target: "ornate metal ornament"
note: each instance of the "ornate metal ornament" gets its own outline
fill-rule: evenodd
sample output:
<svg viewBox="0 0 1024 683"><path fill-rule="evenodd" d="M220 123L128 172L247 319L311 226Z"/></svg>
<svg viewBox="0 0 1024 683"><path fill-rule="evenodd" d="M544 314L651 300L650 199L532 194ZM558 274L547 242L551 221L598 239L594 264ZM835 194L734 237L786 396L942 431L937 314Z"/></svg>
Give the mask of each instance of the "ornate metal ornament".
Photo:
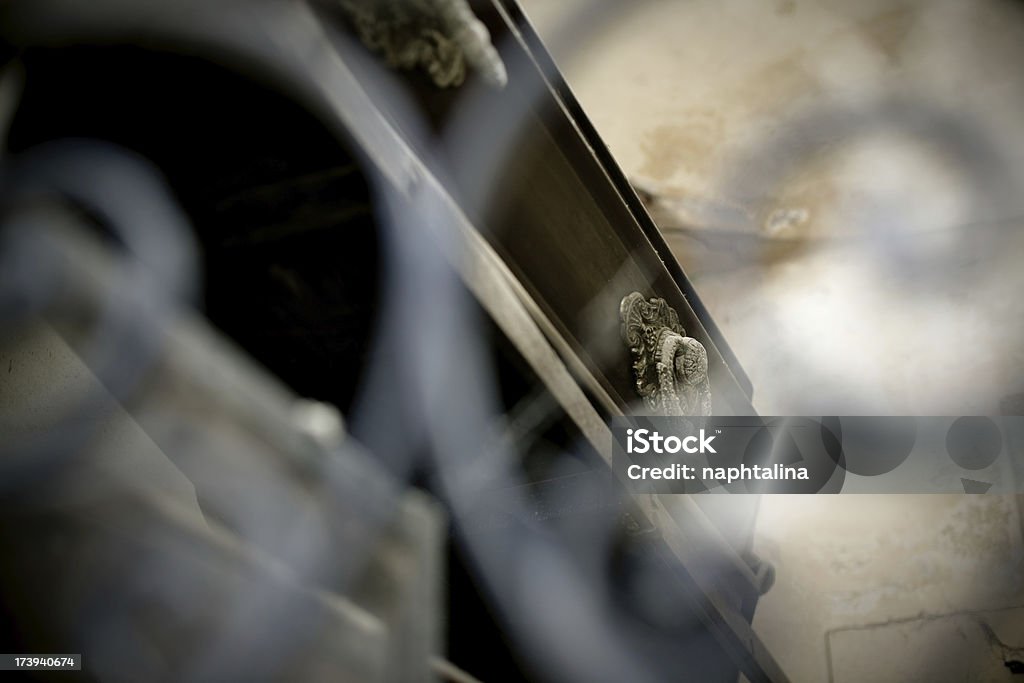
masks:
<svg viewBox="0 0 1024 683"><path fill-rule="evenodd" d="M639 292L633 292L622 299L620 306L622 336L632 355L636 390L652 413L659 415L704 416L711 414L711 396L706 349L700 342L685 335L676 312L664 299L652 298L646 301Z"/></svg>
<svg viewBox="0 0 1024 683"><path fill-rule="evenodd" d="M492 86L503 87L508 79L504 65L493 45L486 27L473 14L466 0L334 0L348 16L363 43L372 50L381 54L391 68L406 69L422 68L438 87L455 87L463 82L468 68L473 68Z"/></svg>

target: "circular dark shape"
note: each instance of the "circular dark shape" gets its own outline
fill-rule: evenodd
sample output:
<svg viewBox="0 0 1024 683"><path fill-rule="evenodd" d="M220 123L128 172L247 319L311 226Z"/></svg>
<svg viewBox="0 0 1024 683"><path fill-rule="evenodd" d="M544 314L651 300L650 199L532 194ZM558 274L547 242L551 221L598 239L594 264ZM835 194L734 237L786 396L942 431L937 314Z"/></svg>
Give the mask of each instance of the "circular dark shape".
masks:
<svg viewBox="0 0 1024 683"><path fill-rule="evenodd" d="M771 467L776 463L786 467L807 467L809 480L754 480L745 482L747 490L752 493L782 493L797 494L836 493L841 490L845 479L845 471L842 467L843 457L839 443L826 428L816 421L804 418L789 418L779 425L761 427L748 443L743 456L743 464L748 466Z"/></svg>
<svg viewBox="0 0 1024 683"><path fill-rule="evenodd" d="M979 416L968 416L959 418L950 426L946 439L946 449L952 460L966 470L982 470L992 465L1002 450L1003 441L1000 429L991 418Z"/></svg>
<svg viewBox="0 0 1024 683"><path fill-rule="evenodd" d="M917 420L912 417L842 417L827 417L822 420L823 438L834 438L842 447L838 449L829 449L829 454L834 458L841 457L835 461L848 472L863 476L878 476L892 471L902 464L910 455L916 443L917 435ZM823 433L826 429L831 433L827 436Z"/></svg>

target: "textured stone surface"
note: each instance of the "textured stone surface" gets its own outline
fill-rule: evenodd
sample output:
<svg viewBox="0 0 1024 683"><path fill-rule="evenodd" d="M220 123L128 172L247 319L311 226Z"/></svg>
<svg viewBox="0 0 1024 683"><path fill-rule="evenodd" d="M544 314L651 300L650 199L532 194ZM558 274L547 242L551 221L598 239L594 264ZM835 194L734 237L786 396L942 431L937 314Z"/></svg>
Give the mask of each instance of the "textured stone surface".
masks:
<svg viewBox="0 0 1024 683"><path fill-rule="evenodd" d="M866 627L834 632L828 636L836 683L852 683L862 681L883 683L925 680L934 683L959 683L963 681L982 683L1012 683L1021 679L1006 665L1015 661L1024 665L1019 658L1024 651L1006 647L1007 641L1024 642L1024 607L974 613L962 613L874 625ZM887 659L883 660L864 655L865 652L890 651L897 647L903 654L898 660Z"/></svg>

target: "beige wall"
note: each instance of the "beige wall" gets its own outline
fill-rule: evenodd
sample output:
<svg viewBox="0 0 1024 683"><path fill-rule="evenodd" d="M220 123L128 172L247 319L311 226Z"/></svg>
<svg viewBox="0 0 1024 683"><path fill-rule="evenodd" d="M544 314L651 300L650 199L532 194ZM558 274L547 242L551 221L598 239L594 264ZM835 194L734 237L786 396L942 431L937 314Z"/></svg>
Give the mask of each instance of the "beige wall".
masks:
<svg viewBox="0 0 1024 683"><path fill-rule="evenodd" d="M752 244L749 254L710 248L699 239L666 229L666 235L755 384L755 403L764 414L851 412L871 414L964 414L992 412L1002 394L1019 390L1024 379L1022 231L1024 172L1024 16L1011 2L736 0L624 3L606 29L571 53L555 41L559 24L586 0L522 0L589 115L630 179L660 198L651 207L660 224L740 234L726 244ZM762 503L755 548L778 567L778 583L760 604L754 625L796 682L828 680L830 657L835 681L898 680L964 680L964 669L941 664L953 660L973 666L970 680L999 680L1008 675L965 613L1024 605L1024 553L1016 498L993 496L862 496L821 498L766 497ZM1003 639L1024 645L1006 611L988 619ZM917 273L893 251L902 243L913 250ZM817 248L829 240L853 237L854 248ZM927 659L937 648L946 658Z"/></svg>

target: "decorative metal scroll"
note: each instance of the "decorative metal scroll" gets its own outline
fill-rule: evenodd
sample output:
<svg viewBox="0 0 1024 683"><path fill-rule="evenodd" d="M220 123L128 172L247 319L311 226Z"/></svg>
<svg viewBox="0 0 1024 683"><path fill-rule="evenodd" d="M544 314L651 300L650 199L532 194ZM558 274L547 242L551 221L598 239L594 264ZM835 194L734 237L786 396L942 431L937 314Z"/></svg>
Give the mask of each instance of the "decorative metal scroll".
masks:
<svg viewBox="0 0 1024 683"><path fill-rule="evenodd" d="M653 414L694 416L711 414L711 394L706 350L700 342L685 335L676 312L664 299L654 298L647 300L637 291L625 296L620 305L622 337L632 354L636 390Z"/></svg>
<svg viewBox="0 0 1024 683"><path fill-rule="evenodd" d="M463 82L468 68L473 68L490 86L503 87L508 79L504 65L492 43L487 29L472 12L466 0L334 0L348 16L363 43L372 50L381 54L391 68L406 69L422 68L438 87L455 87Z"/></svg>

